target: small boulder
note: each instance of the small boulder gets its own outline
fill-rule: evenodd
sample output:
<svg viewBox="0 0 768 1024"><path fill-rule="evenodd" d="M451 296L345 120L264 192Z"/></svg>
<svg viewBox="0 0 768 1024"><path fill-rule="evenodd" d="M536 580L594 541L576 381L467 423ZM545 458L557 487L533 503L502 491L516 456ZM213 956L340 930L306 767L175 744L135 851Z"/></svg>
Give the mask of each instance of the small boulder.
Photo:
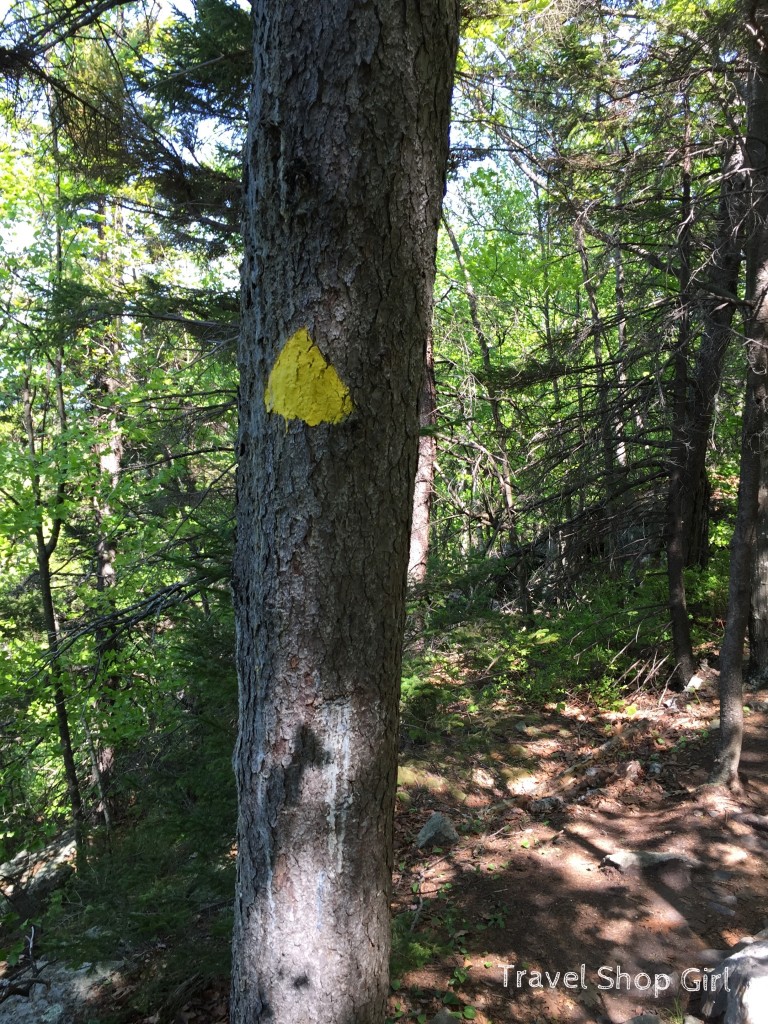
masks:
<svg viewBox="0 0 768 1024"><path fill-rule="evenodd" d="M422 828L416 839L416 846L421 849L427 846L436 846L445 847L454 845L459 839L459 835L450 820L442 813L434 812Z"/></svg>

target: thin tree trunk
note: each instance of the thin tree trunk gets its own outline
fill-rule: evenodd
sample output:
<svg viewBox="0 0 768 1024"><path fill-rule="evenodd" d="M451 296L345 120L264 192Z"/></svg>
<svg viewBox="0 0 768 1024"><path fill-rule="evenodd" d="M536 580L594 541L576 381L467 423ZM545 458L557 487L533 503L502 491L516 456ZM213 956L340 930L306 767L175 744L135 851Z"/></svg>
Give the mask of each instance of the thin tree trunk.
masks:
<svg viewBox="0 0 768 1024"><path fill-rule="evenodd" d="M678 332L673 359L674 373L672 411L673 416L668 495L666 537L669 602L674 656L677 674L684 686L695 676L697 665L693 654L690 622L687 607L684 577L686 557L685 504L686 500L687 422L688 361L691 336L691 286L692 220L689 99L684 99L686 121L682 176L681 221L679 233L679 293L677 306Z"/></svg>
<svg viewBox="0 0 768 1024"><path fill-rule="evenodd" d="M51 508L45 508L40 477L36 469L37 450L32 388L30 384L31 366L28 371L22 390L22 411L31 467L31 480L35 507L39 514L41 523L35 529L36 556L40 578L41 600L50 661L50 673L65 779L77 849L82 851L84 835L84 812L75 759L59 656L59 626L53 596L51 560L57 548L61 533L62 522L60 511L66 496L65 468L59 467L59 477ZM54 290L61 288L63 281L63 244L61 220L61 175L58 165L58 125L53 106L49 101L51 132L55 170L56 217L55 226L55 260L53 270ZM55 407L60 435L66 432L67 420L63 389L63 352L59 347L51 361ZM46 517L51 519L51 528L47 540L42 523Z"/></svg>
<svg viewBox="0 0 768 1024"><path fill-rule="evenodd" d="M752 570L755 552L758 496L760 483L760 460L759 453L760 433L764 426L766 393L765 380L766 364L765 353L758 355L764 368L761 374L749 366L743 421L738 512L731 547L728 612L724 637L720 652L720 722L719 745L710 781L736 790L740 788L738 774L743 734L743 669L744 643L749 615ZM765 285L768 285L768 247L766 247ZM750 348L756 356L753 333ZM764 344L768 345L768 329ZM764 326L768 328L768 314Z"/></svg>
<svg viewBox="0 0 768 1024"><path fill-rule="evenodd" d="M118 416L112 406L118 387L121 325L117 317L112 334L107 333L103 341L106 359L93 384L97 398L103 399L110 408L107 418L108 438L98 449L100 489L93 499L94 518L97 526L96 549L96 587L102 599L102 615L114 609L114 597L111 593L116 581L116 568L117 542L110 529L112 495L119 482L123 451L123 440ZM98 628L95 635L97 651L96 678L99 689L96 697L108 731L116 694L121 682L113 664L119 652L120 644L114 629L107 626ZM111 826L117 809L114 792L117 754L113 743L99 736L94 744L96 782L100 797L99 806L108 830Z"/></svg>
<svg viewBox="0 0 768 1024"><path fill-rule="evenodd" d="M742 226L745 214L744 154L741 145L735 145L723 162L718 217L718 226L708 278L719 294L706 299L702 329L702 338L691 383L688 420L686 430L686 472L683 490L688 502L684 509L686 565L705 565L707 557L706 521L709 487L706 475L706 458L717 398L720 388L725 357L733 337L732 323L738 300L739 281L742 263Z"/></svg>
<svg viewBox="0 0 768 1024"><path fill-rule="evenodd" d="M37 529L37 560L40 577L43 617L47 635L50 663L50 676L52 684L56 717L67 791L72 817L76 846L81 849L84 833L84 813L70 729L66 698L59 661L59 633L52 593L50 560L52 553L43 537L42 529Z"/></svg>
<svg viewBox="0 0 768 1024"><path fill-rule="evenodd" d="M458 239L447 218L443 215L443 224L450 241L461 275L475 337L479 346L486 379L486 392L491 412L496 448L493 460L493 465L503 497L505 516L504 528L512 548L521 547L521 555L517 568L518 599L521 615L529 619L532 615L533 609L529 584L531 572L530 562L523 552L517 528L517 514L514 497L513 480L507 445L507 431L503 421L501 403L493 381L493 370L490 352L491 347L481 321L478 301Z"/></svg>
<svg viewBox="0 0 768 1024"><path fill-rule="evenodd" d="M768 447L763 437L760 464L760 479L758 499L758 513L755 556L752 577L749 626L749 675L752 682L763 687L768 681Z"/></svg>
<svg viewBox="0 0 768 1024"><path fill-rule="evenodd" d="M502 492L506 516L506 528L511 544L516 545L518 541L516 522L517 516L515 506L512 476L507 447L507 433L503 420L500 400L493 382L493 370L490 353L491 347L480 318L479 305L458 239L447 218L443 215L443 224L451 244L462 278L463 287L469 308L471 322L479 347L486 379L486 391L491 412L497 452L494 461L494 466Z"/></svg>
<svg viewBox="0 0 768 1024"><path fill-rule="evenodd" d="M755 551L759 491L761 479L761 455L766 418L768 359L768 52L765 47L768 27L768 3L762 2L752 8L750 29L754 38L747 118L747 161L751 204L746 256L747 276L746 297L752 303L746 328L748 365L746 394L742 418L743 422L738 510L731 550L728 615L720 657L720 741L710 781L739 790L738 770L743 736L743 690L742 681L744 642L749 614L752 573Z"/></svg>
<svg viewBox="0 0 768 1024"><path fill-rule="evenodd" d="M574 223L574 237L581 264L584 291L587 297L590 319L590 332L592 337L598 406L598 414L601 445L601 452L608 494L607 506L610 514L611 492L613 485L613 478L615 463L615 454L608 405L608 386L603 363L603 333L596 287L590 266L585 240L583 223L581 217Z"/></svg>
<svg viewBox="0 0 768 1024"><path fill-rule="evenodd" d="M412 616L412 642L416 650L424 650L425 610L426 596L422 590L426 580L430 547L430 532L437 447L434 430L437 418L436 395L432 336L431 329L426 344L424 372L419 399L419 421L420 429L409 548L408 577L409 586L415 590L416 608Z"/></svg>
<svg viewBox="0 0 768 1024"><path fill-rule="evenodd" d="M432 336L430 331L425 351L424 375L419 400L419 419L420 429L417 470L415 484L409 555L408 577L411 586L420 586L426 579L429 550L431 510L434 490L434 478L437 446L434 430L437 418L436 393Z"/></svg>
<svg viewBox="0 0 768 1024"><path fill-rule="evenodd" d="M615 420L615 429L617 437L616 455L618 464L623 470L627 470L629 457L625 439L626 427L624 420L624 408L623 401L626 390L626 361L628 349L627 330L627 318L625 300L625 278L622 249L616 244L613 253L615 276L615 291L617 334L617 352L615 384L618 408Z"/></svg>
<svg viewBox="0 0 768 1024"><path fill-rule="evenodd" d="M710 489L706 471L707 451L725 358L733 336L732 323L736 305L742 259L742 225L744 214L744 155L741 147L735 146L723 162L717 233L708 278L720 294L706 297L702 327L702 338L692 377L685 377L686 404L684 411L682 388L675 405L668 513L668 568L673 627L673 643L677 663L685 668L678 674L687 683L695 671L685 595L684 569L688 566L706 564L708 550L708 506ZM669 558L670 540L675 547Z"/></svg>
<svg viewBox="0 0 768 1024"><path fill-rule="evenodd" d="M118 484L122 454L122 436L115 416L110 418L110 435L108 443L98 450L101 492L93 497L93 510L97 528L96 549L96 587L103 600L102 615L115 606L110 592L116 581L115 563L117 550L115 538L110 534L108 526L111 515L110 494ZM107 626L98 628L95 635L97 654L95 676L98 688L96 699L105 720L108 729L115 695L120 683L112 662L119 652L119 642L114 630ZM100 795L99 808L107 828L111 827L116 809L113 793L116 767L116 753L113 743L99 736L94 743L95 755L94 768L96 785ZM106 375L102 388L107 396L113 394L115 381Z"/></svg>
<svg viewBox="0 0 768 1024"><path fill-rule="evenodd" d="M240 697L239 734L234 761L239 794L238 851L231 1009L231 1024L383 1024L388 991L389 921L400 670L411 513L419 434L418 403L431 310L436 240L445 171L451 83L458 36L458 5L452 0L426 0L417 7L388 0L353 7L331 0L301 7L256 0L254 74L245 169L245 251L242 282L243 323L239 353L238 523L234 575Z"/></svg>
<svg viewBox="0 0 768 1024"><path fill-rule="evenodd" d="M119 481L123 451L123 442L119 419L114 407L120 372L120 352L121 318L115 317L112 330L105 329L104 334L92 343L91 362L95 369L90 387L94 426L101 429L107 428L108 438L96 446L99 485L91 501L96 528L95 549L96 589L100 597L100 615L107 616L114 608L114 599L111 592L116 580L116 563L117 542L110 529L112 495ZM95 736L82 711L92 765L92 783L99 796L97 808L109 831L115 815L114 785L116 769L116 751L112 740L108 737L115 698L120 681L112 666L120 647L115 630L106 625L100 625L95 628L96 656L93 677L96 704L101 722ZM101 245L105 250L107 207L103 198L97 203L100 216L97 230ZM116 231L122 227L119 207L115 206L112 211Z"/></svg>
<svg viewBox="0 0 768 1024"><path fill-rule="evenodd" d="M585 239L583 219L580 215L574 225L574 237L581 264L583 288L587 298L590 320L590 331L593 349L597 399L597 413L602 465L606 498L600 532L604 541L605 552L611 565L616 547L616 518L614 509L616 453L614 431L608 397L609 384L605 371L603 356L603 330L599 307L597 287L590 265Z"/></svg>
<svg viewBox="0 0 768 1024"><path fill-rule="evenodd" d="M22 415L30 462L31 484L35 507L41 519L46 515L52 520L50 535L46 539L42 524L35 527L35 546L40 586L41 604L48 648L49 668L65 780L77 847L81 850L84 834L84 813L70 729L66 698L59 659L59 628L53 596L51 560L57 548L62 524L57 512L65 497L65 483L61 477L53 501L53 508L45 508L39 475L36 469L37 449L32 391L28 375L22 387ZM61 357L58 353L54 360L54 384L56 392L55 400L61 429L65 429L65 413L61 380Z"/></svg>

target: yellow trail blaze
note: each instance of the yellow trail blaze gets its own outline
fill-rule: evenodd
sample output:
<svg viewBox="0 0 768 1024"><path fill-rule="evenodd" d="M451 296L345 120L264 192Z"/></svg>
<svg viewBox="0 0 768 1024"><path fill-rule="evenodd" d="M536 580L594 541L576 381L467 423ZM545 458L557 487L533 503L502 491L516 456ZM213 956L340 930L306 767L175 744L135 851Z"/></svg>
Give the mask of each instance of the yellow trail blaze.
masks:
<svg viewBox="0 0 768 1024"><path fill-rule="evenodd" d="M340 423L353 411L353 404L348 389L332 365L327 362L305 328L300 328L286 342L270 373L264 395L265 405L268 411L283 416L286 420L299 419L311 426L315 426L321 423Z"/></svg>

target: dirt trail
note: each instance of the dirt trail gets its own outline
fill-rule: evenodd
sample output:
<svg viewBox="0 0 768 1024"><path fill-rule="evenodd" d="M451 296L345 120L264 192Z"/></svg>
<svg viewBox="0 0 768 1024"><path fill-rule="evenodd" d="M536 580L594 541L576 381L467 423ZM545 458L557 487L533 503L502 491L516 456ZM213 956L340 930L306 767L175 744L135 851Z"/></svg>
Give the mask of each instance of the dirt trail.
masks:
<svg viewBox="0 0 768 1024"><path fill-rule="evenodd" d="M428 1021L441 1005L476 1021L506 1024L622 1022L640 1012L656 1012L665 1020L681 1020L680 1010L696 1011L696 987L703 977L692 969L717 962L715 953L768 926L767 830L758 816L768 813L768 705L763 694L751 695L742 765L748 781L738 801L700 792L712 759L717 727L716 678L713 672L699 695L640 698L633 715L602 715L570 705L536 716L509 716L490 725L484 750L450 739L442 761L411 757L403 768L397 827L396 913L404 951L402 985L392 999L392 1016L424 1013ZM413 838L431 810L448 814L463 836L451 850L426 854L413 848ZM680 859L652 868L622 870L603 861L618 850L674 852ZM428 962L414 965L422 949L434 951Z"/></svg>

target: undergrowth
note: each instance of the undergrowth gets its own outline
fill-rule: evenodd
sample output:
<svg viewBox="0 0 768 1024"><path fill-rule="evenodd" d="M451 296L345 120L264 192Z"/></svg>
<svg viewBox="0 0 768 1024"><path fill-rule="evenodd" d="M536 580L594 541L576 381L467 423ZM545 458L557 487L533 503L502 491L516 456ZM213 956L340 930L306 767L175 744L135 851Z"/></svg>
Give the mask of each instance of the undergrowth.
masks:
<svg viewBox="0 0 768 1024"><path fill-rule="evenodd" d="M418 642L406 650L402 686L402 719L406 736L415 742L437 733L448 734L465 727L474 714L514 705L535 708L570 698L579 698L602 710L619 709L639 689L662 689L672 677L670 625L668 619L666 574L660 569L646 572L638 582L629 571L612 579L596 575L580 579L576 593L556 606L536 609L531 617L495 606L487 594L498 585L498 568L484 583L477 568L455 580L453 588L427 600L421 594L416 609L421 626ZM688 570L687 583L693 615L694 642L703 657L719 642L719 625L727 603L727 549L716 548L707 570Z"/></svg>
<svg viewBox="0 0 768 1024"><path fill-rule="evenodd" d="M201 621L176 656L177 671L186 684L177 691L177 714L139 746L125 745L118 754L121 796L117 818L109 832L101 823L92 828L76 873L49 898L36 923L42 924L38 954L77 966L85 962L116 962L127 984L124 998L105 1011L99 1007L99 1024L136 1021L165 1006L172 1021L169 999L194 977L197 986L229 978L235 875L236 794L230 760L235 736L236 690L232 653L231 619ZM23 946L24 922L7 920L0 944L7 952Z"/></svg>

